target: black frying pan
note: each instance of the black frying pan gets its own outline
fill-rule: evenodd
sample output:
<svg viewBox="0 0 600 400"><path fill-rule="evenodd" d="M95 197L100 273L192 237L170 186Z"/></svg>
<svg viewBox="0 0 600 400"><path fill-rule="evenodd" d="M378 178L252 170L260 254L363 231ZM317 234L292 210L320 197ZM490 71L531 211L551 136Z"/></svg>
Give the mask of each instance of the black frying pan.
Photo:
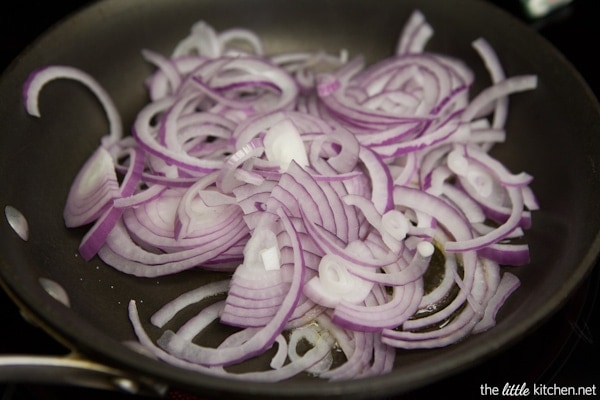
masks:
<svg viewBox="0 0 600 400"><path fill-rule="evenodd" d="M25 215L31 228L28 242L20 239L2 217L0 224L0 277L8 294L52 335L89 359L116 368L105 373L122 371L135 380L182 388L208 396L301 397L376 398L406 392L470 367L520 340L554 313L590 272L599 249L600 207L600 113L596 100L572 67L546 42L512 18L480 1L292 1L138 1L108 1L94 5L47 33L10 66L0 82L0 119L3 131L0 140L0 207L14 206ZM487 77L469 42L482 35L494 45L509 75L537 73L541 83L536 92L514 97L508 124L509 140L496 154L515 171L525 170L535 176L533 187L543 206L534 216L534 227L527 235L533 258L531 264L516 271L524 284L503 308L494 329L444 349L402 353L392 374L363 381L329 383L305 377L268 385L233 382L188 372L149 359L122 345L135 337L125 314L128 299L137 299L144 319L169 299L203 282L207 273L197 271L156 279L140 279L121 275L97 260L85 262L75 254L84 230L66 230L62 220L62 208L73 177L108 128L98 105L86 90L70 82L55 83L45 90L41 105L43 119L35 120L26 115L20 101L22 83L31 70L42 65L60 63L82 68L97 78L113 97L128 127L146 99L142 81L152 71L138 51L146 47L168 54L174 43L185 35L193 22L203 18L219 29L240 25L260 32L270 53L288 49L348 49L352 54L363 53L370 61L390 55L403 20L418 6L437 30L429 48L454 55L470 62L485 86ZM69 293L70 307L56 301L40 286L40 277L57 282ZM151 334L161 334L148 325Z"/></svg>

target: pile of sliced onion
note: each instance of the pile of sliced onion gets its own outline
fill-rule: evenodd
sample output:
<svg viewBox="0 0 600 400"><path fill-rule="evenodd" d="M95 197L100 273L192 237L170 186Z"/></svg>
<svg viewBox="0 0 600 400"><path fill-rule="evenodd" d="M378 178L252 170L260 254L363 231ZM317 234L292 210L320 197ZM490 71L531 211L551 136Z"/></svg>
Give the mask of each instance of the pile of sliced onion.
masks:
<svg viewBox="0 0 600 400"><path fill-rule="evenodd" d="M75 79L88 87L100 100L110 121L110 131L76 177L63 214L68 227L91 226L79 249L86 260L97 256L119 271L141 277L157 277L194 268L225 272L223 281L205 284L156 310L151 322L165 332L158 340L152 340L144 329L133 300L128 313L139 340L158 358L184 368L239 379L276 382L303 372L335 381L384 374L393 368L396 349L433 348L449 345L494 326L497 311L520 283L517 277L499 266L517 266L529 263L529 248L520 239L531 225L531 212L539 207L530 188L531 175L510 172L489 150L504 141L509 95L537 87L535 75L506 77L495 52L483 38L472 44L489 70L492 85L470 98L475 73L461 60L424 50L434 30L417 10L406 23L394 55L371 66L341 50L339 56L319 52L265 55L260 38L253 32L239 28L218 32L204 22L198 22L168 57L145 49L142 56L157 69L146 81L151 100L137 115L131 136L123 136L119 115L107 94L95 80L82 71L64 66L50 66L33 72L24 88L27 111L39 117L38 94L47 82L59 78ZM236 328L217 345L206 345L196 338L216 323ZM174 328L173 317L188 306L202 301L211 303L185 324ZM266 369L242 372L234 367L256 357L270 357Z"/></svg>

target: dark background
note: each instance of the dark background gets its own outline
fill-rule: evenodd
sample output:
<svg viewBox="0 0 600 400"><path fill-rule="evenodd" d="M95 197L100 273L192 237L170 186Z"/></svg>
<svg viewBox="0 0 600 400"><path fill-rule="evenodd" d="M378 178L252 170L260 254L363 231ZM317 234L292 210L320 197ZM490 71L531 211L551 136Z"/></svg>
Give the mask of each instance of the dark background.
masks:
<svg viewBox="0 0 600 400"><path fill-rule="evenodd" d="M526 339L483 365L402 397L402 399L428 399L455 394L465 399L482 397L479 389L482 384L501 386L506 382L531 385L535 383L565 386L596 386L596 397L600 391L600 309L598 297L600 286L600 267L596 267L593 273L562 310ZM542 18L531 19L524 10L521 0L480 0L494 3L512 13L555 45L573 64L596 94L600 98L600 63L598 56L600 33L600 0L576 0ZM6 2L0 14L0 70L4 70L15 57L48 28L89 2L81 0L49 1ZM2 323L0 333L0 354L18 353L37 354L63 354L67 351L42 332L24 321L16 308L4 294L0 291L0 316ZM0 400L22 400L71 398L94 399L137 399L137 397L87 389L17 384L0 385ZM182 398L181 393L168 394L168 398Z"/></svg>

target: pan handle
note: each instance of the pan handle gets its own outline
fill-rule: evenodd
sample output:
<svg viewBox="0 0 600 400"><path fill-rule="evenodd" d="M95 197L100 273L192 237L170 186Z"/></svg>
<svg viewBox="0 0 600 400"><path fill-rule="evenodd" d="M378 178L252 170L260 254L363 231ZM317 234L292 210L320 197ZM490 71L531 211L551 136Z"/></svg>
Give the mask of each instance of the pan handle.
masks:
<svg viewBox="0 0 600 400"><path fill-rule="evenodd" d="M132 376L121 370L87 360L74 353L63 356L13 355L0 355L0 383L27 383L76 386L94 389L117 390L131 394L158 397L164 397L168 388L164 385L142 378Z"/></svg>

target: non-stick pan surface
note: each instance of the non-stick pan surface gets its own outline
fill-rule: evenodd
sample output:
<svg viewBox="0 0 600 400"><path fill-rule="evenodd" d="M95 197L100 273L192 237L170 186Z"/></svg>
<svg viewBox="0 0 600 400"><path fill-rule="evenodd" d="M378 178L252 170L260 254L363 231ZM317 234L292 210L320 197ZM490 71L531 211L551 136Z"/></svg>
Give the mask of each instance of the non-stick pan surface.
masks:
<svg viewBox="0 0 600 400"><path fill-rule="evenodd" d="M12 64L0 81L0 206L14 206L26 216L30 226L29 241L20 240L3 217L0 223L0 276L10 295L56 337L92 359L208 396L303 397L375 398L400 393L445 377L475 364L519 340L554 312L592 269L599 248L600 208L600 112L596 101L572 66L541 38L509 16L480 1L294 1L140 1L103 1L72 17L43 36ZM536 177L533 186L543 208L534 214L533 229L526 234L533 255L531 264L512 271L522 279L522 286L499 313L497 327L446 349L400 352L393 374L362 381L331 383L305 377L268 385L228 381L181 370L150 359L129 349L122 343L135 339L125 311L129 299L137 299L143 320L166 301L216 276L198 270L169 277L142 279L122 275L96 259L87 263L76 254L84 230L66 230L61 213L72 179L108 128L96 100L85 89L71 82L56 82L46 88L41 99L42 119L28 118L21 104L21 85L34 68L49 64L65 64L81 68L97 78L114 99L127 127L147 100L143 82L152 69L139 55L143 47L167 54L195 21L203 19L219 29L241 26L256 30L263 38L268 52L321 49L335 51L345 47L352 54L364 54L370 62L391 54L400 29L411 10L420 8L437 31L428 48L467 60L476 71L479 84L474 91L488 84L486 72L469 44L481 35L495 47L509 75L536 73L540 83L537 91L512 97L507 140L496 153L513 171L526 171ZM66 289L70 299L69 308L50 297L40 284L40 278L52 279ZM156 338L160 333L148 325L149 332Z"/></svg>

